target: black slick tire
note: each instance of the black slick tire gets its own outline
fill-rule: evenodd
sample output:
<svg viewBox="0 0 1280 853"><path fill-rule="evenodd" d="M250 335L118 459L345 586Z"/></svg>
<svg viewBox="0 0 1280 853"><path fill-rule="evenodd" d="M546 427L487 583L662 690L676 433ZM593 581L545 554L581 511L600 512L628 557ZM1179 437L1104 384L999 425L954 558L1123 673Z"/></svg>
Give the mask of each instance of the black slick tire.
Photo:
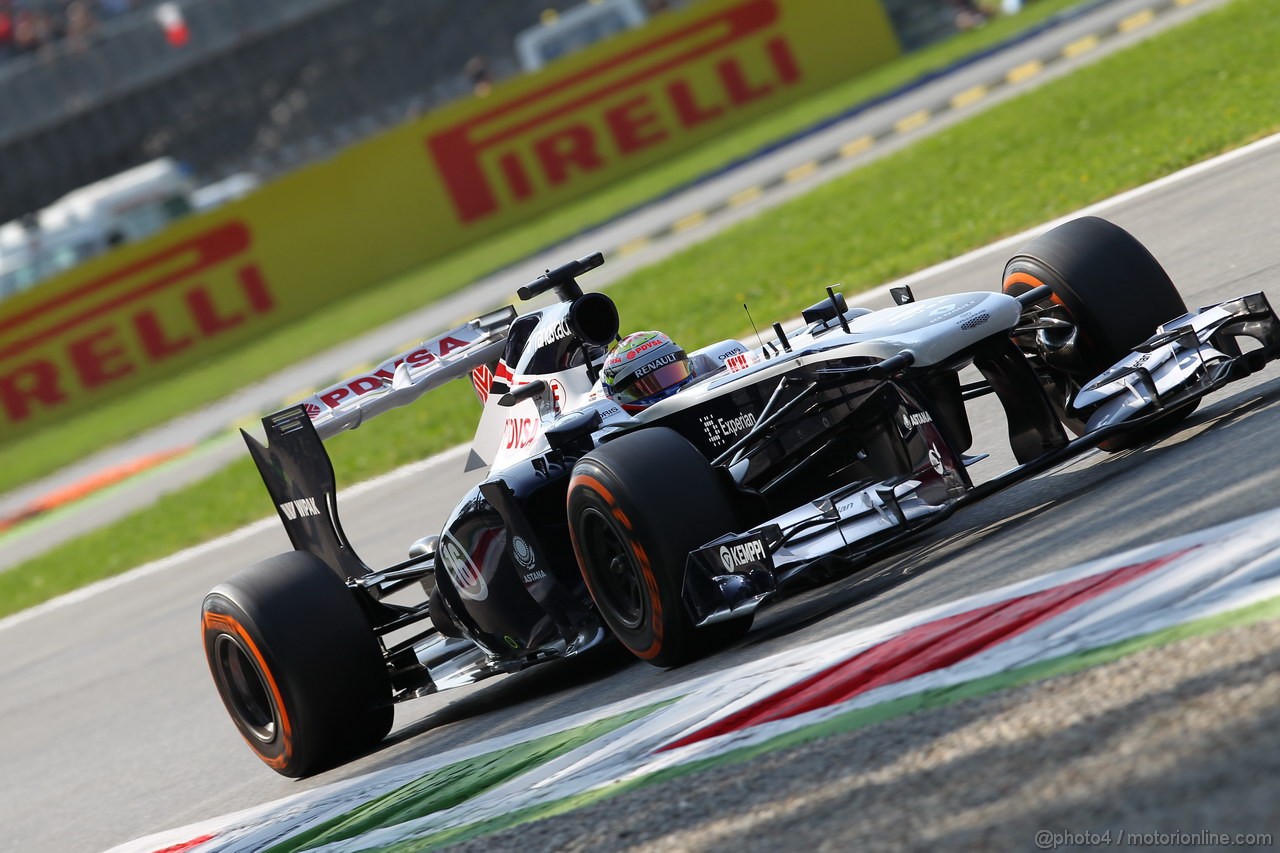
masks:
<svg viewBox="0 0 1280 853"><path fill-rule="evenodd" d="M694 624L681 598L687 553L740 525L732 488L694 447L672 429L652 428L625 435L594 450L576 463L569 487L567 508L573 545L583 576L607 626L632 653L655 666L666 667L682 664L742 636L750 628L751 616L698 629Z"/></svg>
<svg viewBox="0 0 1280 853"><path fill-rule="evenodd" d="M393 718L389 673L378 641L351 590L325 563L309 553L294 551L259 562L214 589L204 599L201 616L203 644L213 680L226 709L246 742L264 763L284 776L301 777L323 770L374 746L390 730Z"/></svg>
<svg viewBox="0 0 1280 853"><path fill-rule="evenodd" d="M1139 241L1121 227L1097 217L1084 217L1062 224L1034 239L1005 265L1003 291L1013 296L1045 284L1078 328L1080 354L1085 370L1068 384L1072 391L1107 369L1157 332L1159 326L1188 312L1184 301L1163 267ZM1103 450L1123 450L1169 429L1189 415L1197 406L1195 402L1167 414L1145 428L1102 443ZM1068 422L1075 429L1081 425Z"/></svg>

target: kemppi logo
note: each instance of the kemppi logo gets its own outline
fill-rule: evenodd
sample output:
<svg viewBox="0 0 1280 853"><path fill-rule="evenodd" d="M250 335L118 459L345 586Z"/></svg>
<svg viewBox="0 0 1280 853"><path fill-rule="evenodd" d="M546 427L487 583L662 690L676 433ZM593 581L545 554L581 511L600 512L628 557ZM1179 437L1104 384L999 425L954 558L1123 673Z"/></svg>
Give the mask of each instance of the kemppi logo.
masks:
<svg viewBox="0 0 1280 853"><path fill-rule="evenodd" d="M769 98L786 98L785 89L804 77L791 48L779 29L779 0L745 0L678 31L663 33L647 42L557 80L519 100L506 102L425 139L426 145L444 181L460 221L473 222L499 212L503 196L518 203L646 151L683 132L730 118L734 112Z"/></svg>
<svg viewBox="0 0 1280 853"><path fill-rule="evenodd" d="M202 342L241 328L257 316L272 313L276 303L259 266L250 258L251 232L244 222L230 221L119 267L0 319L0 411L13 426L172 358L199 348Z"/></svg>
<svg viewBox="0 0 1280 853"><path fill-rule="evenodd" d="M766 551L762 542L758 539L754 539L744 542L722 546L719 550L719 556L725 571L732 572L753 563L763 561L766 556Z"/></svg>

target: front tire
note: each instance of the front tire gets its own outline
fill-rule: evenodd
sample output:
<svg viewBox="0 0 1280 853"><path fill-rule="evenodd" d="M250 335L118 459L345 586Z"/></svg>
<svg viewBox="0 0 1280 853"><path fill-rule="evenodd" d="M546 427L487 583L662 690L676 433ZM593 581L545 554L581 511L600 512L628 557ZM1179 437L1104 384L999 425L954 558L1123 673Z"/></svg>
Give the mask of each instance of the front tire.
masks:
<svg viewBox="0 0 1280 853"><path fill-rule="evenodd" d="M299 778L325 769L373 746L389 732L393 718L389 673L378 641L351 590L325 563L309 553L294 551L260 562L213 589L204 599L201 617L205 654L217 691L240 734L262 761L282 775Z"/></svg>
<svg viewBox="0 0 1280 853"><path fill-rule="evenodd" d="M1034 239L1006 264L1003 280L1003 292L1015 296L1041 285L1049 286L1058 312L1071 320L1078 330L1077 367L1057 382L1064 399L1059 402L1066 424L1079 434L1084 425L1066 414L1065 408L1081 386L1106 370L1156 333L1159 326L1188 312L1184 301L1163 267L1139 241L1121 227L1097 217L1084 217L1062 224ZM1124 450L1173 427L1195 410L1198 400L1163 416L1144 428L1101 443L1100 448L1110 451Z"/></svg>
<svg viewBox="0 0 1280 853"><path fill-rule="evenodd" d="M585 580L603 618L617 638L636 656L658 667L675 666L744 635L753 620L749 616L700 629L693 624L681 595L688 552L741 525L732 487L697 450L673 430L652 427L619 438L592 451L575 465L568 493L568 516L574 550Z"/></svg>

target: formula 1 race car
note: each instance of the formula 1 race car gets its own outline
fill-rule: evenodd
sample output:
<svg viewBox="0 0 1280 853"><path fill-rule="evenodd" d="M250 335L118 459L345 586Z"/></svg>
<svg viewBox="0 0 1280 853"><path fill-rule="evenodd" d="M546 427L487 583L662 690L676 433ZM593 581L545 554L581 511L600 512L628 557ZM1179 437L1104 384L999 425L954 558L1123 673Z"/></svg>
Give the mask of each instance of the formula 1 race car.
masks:
<svg viewBox="0 0 1280 853"><path fill-rule="evenodd" d="M283 775L303 776L370 748L390 731L393 703L590 649L612 638L652 665L674 666L743 635L757 608L808 578L856 570L957 509L1093 447L1114 450L1133 446L1185 419L1205 394L1254 371L1280 354L1280 325L1261 292L1190 312L1159 263L1129 233L1101 219L1082 217L1037 237L1007 263L1002 292L972 292L915 301L907 288L894 288L895 307L877 311L851 307L831 287L791 332L774 323L771 339L753 347L729 339L687 354L692 376L675 393L637 412L604 391L601 370L619 333L618 312L606 294L582 292L576 279L604 261L598 253L553 269L519 290L522 301L553 291L559 301L521 316L511 307L488 314L263 420L268 444L244 436L295 550L254 565L208 593L201 609L204 647L215 684L236 726L261 759ZM333 470L322 440L453 379L470 376L484 403L469 467L488 467L486 479L461 498L440 533L414 541L408 561L375 571L360 561L339 523ZM994 393L1006 412L1015 468L975 487L966 469L977 460L965 402ZM971 365L984 379L963 385L959 372ZM413 604L393 603L396 592L419 592Z"/></svg>

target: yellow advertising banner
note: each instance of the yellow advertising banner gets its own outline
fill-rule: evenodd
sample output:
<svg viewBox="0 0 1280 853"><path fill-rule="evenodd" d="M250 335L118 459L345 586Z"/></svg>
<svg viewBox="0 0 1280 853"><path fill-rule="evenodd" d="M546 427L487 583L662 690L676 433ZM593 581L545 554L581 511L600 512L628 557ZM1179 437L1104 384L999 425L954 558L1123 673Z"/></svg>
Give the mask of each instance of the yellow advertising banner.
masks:
<svg viewBox="0 0 1280 853"><path fill-rule="evenodd" d="M188 220L149 240L119 249L0 304L0 441L139 384L166 375L329 302L538 214L894 57L900 49L879 0L704 0L684 10L655 17L647 26L574 54L537 73L504 82L483 98L469 98L352 147L328 161L296 171L240 202Z"/></svg>
<svg viewBox="0 0 1280 853"><path fill-rule="evenodd" d="M602 50L577 55L554 67L554 75L522 78L494 98L471 101L416 128L444 185L447 205L457 217L449 224L462 232L512 222L663 158L897 55L897 42L878 2L816 2L801 0L739 0L698 4L684 17L657 18L649 28Z"/></svg>

